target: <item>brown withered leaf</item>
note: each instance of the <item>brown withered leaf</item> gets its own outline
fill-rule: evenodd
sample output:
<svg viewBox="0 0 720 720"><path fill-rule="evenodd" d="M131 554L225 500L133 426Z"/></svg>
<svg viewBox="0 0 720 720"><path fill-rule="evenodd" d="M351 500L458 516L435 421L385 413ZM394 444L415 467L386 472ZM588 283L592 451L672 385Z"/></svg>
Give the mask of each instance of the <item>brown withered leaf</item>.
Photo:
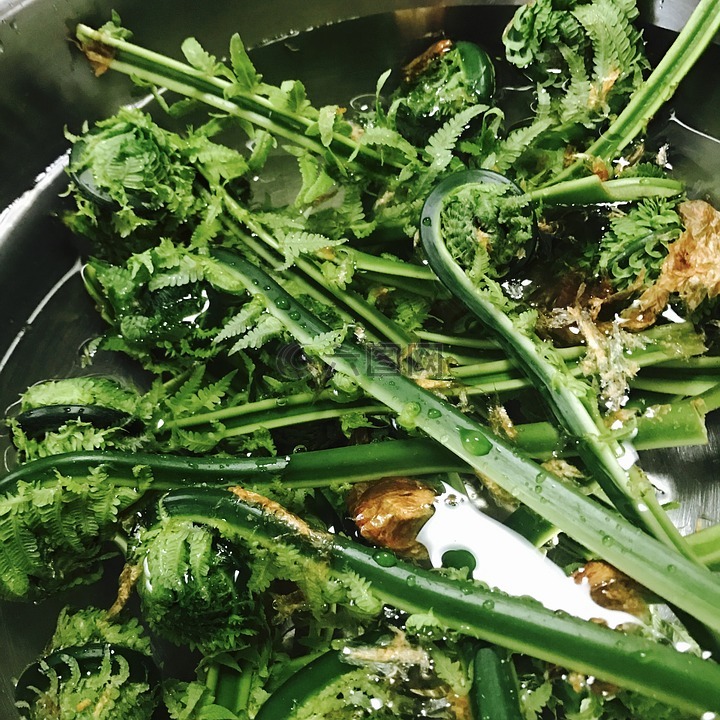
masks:
<svg viewBox="0 0 720 720"><path fill-rule="evenodd" d="M114 58L115 54L114 49L102 43L93 41L88 43L83 44L80 48L86 56L93 68L96 77L103 75L109 68L109 62Z"/></svg>
<svg viewBox="0 0 720 720"><path fill-rule="evenodd" d="M684 222L685 230L677 240L671 244L657 281L640 296L623 315L625 328L639 330L652 325L656 318L666 307L671 295L677 294L690 310L694 310L705 300L717 297L720 292L720 213L711 204L701 200L692 200L681 203L679 210Z"/></svg>
<svg viewBox="0 0 720 720"><path fill-rule="evenodd" d="M452 41L448 39L443 39L434 43L421 54L408 63L402 70L403 78L404 82L414 82L419 76L423 74L434 61L452 49Z"/></svg>
<svg viewBox="0 0 720 720"><path fill-rule="evenodd" d="M603 561L594 560L586 563L584 567L572 574L576 583L588 583L591 597L599 605L607 609L627 612L638 617L643 617L647 612L647 604L644 598L642 586L626 575L611 565Z"/></svg>
<svg viewBox="0 0 720 720"><path fill-rule="evenodd" d="M107 613L108 619L112 619L121 613L129 600L133 590L143 572L142 565L137 565L125 564L120 574L118 581L118 589L117 596L113 604L109 609Z"/></svg>
<svg viewBox="0 0 720 720"><path fill-rule="evenodd" d="M420 559L428 558L426 548L416 540L417 534L433 513L434 490L416 479L405 477L389 477L370 483L361 483L352 488L347 499L348 510L362 537L375 545L390 549L404 556Z"/></svg>

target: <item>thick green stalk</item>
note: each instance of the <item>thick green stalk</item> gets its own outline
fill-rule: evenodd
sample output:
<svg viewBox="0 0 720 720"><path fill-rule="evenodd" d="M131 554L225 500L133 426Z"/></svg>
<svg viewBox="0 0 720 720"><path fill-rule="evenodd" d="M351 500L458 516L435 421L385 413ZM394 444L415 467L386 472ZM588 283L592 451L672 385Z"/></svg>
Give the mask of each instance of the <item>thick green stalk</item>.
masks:
<svg viewBox="0 0 720 720"><path fill-rule="evenodd" d="M475 720L523 720L525 714L521 711L517 676L511 657L505 652L489 645L476 650L473 661L473 687L471 691L471 704L473 708Z"/></svg>
<svg viewBox="0 0 720 720"><path fill-rule="evenodd" d="M447 402L401 375L391 362L364 346L346 341L332 354L320 356L330 367L354 379L361 388L433 438L483 476L492 481L580 543L662 597L682 608L708 626L720 631L720 581L703 567L645 533L615 513L582 494L580 490L554 476L498 438L488 429ZM208 261L208 279L216 288L234 294L252 294L263 298L269 312L279 319L299 343L310 346L315 338L330 329L318 320L263 271L231 253L218 251L215 263Z"/></svg>
<svg viewBox="0 0 720 720"><path fill-rule="evenodd" d="M212 456L203 458L145 453L133 453L113 451L81 451L46 457L27 463L0 479L0 493L10 494L18 482L34 483L55 481L57 476L86 478L93 470L101 468L107 476L107 482L134 487L138 485L137 469L145 467L150 470L152 478L149 482L154 489L165 490L195 484L207 483L225 486L236 483L249 484L271 483L278 478L286 488L318 488L340 483L352 483L394 475L433 475L438 473L467 471L467 465L453 454L432 441L413 439L381 442L300 453L281 457L253 458Z"/></svg>
<svg viewBox="0 0 720 720"><path fill-rule="evenodd" d="M634 201L649 197L671 197L681 195L684 189L684 184L678 181L665 178L641 177L625 178L603 181L595 174L578 179L560 182L523 194L529 202L544 205L584 205Z"/></svg>
<svg viewBox="0 0 720 720"><path fill-rule="evenodd" d="M331 650L316 658L289 677L283 684L274 691L261 707L253 720L291 720L296 712L302 711L305 704L309 702L326 687L340 680L344 675L358 668L342 661L339 651Z"/></svg>
<svg viewBox="0 0 720 720"><path fill-rule="evenodd" d="M644 375L634 378L629 382L631 389L680 397L689 397L700 396L716 388L718 384L718 376L714 374L706 375L695 373L690 377L648 376Z"/></svg>
<svg viewBox="0 0 720 720"><path fill-rule="evenodd" d="M349 572L367 581L370 592L384 603L408 613L431 614L440 626L617 684L689 712L701 713L720 709L720 668L714 663L634 635L625 634L560 613L550 611L531 599L511 597L469 581L458 581L396 559L392 554L367 548L345 538L309 530L302 521L268 509L261 503L211 488L197 488L167 494L159 502L159 516L179 517L215 528L230 541L260 543L272 549L281 540L299 548L305 560L326 566L342 577Z"/></svg>
<svg viewBox="0 0 720 720"><path fill-rule="evenodd" d="M716 569L720 566L720 524L715 524L686 536L687 541L694 550L699 558L707 565Z"/></svg>
<svg viewBox="0 0 720 720"><path fill-rule="evenodd" d="M690 70L720 30L720 0L700 0L688 21L670 48L648 78L635 93L624 109L610 126L582 155L579 159L554 178L552 184L567 180L585 169L587 160L598 158L609 163L631 142L645 130L647 124L661 107L672 97L681 81Z"/></svg>
<svg viewBox="0 0 720 720"><path fill-rule="evenodd" d="M705 445L708 441L707 430L705 424L705 409L701 400L691 399L655 406L638 415L631 423L633 446L640 451L692 445ZM575 456L578 451L577 447L566 439L555 426L548 422L515 424L513 442L530 456L544 460L554 456Z"/></svg>

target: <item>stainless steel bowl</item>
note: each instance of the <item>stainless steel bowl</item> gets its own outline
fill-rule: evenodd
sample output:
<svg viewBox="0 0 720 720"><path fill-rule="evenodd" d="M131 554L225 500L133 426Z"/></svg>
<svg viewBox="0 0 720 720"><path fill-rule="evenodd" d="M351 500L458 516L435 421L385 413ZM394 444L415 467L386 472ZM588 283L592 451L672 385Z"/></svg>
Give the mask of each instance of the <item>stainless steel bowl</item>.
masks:
<svg viewBox="0 0 720 720"><path fill-rule="evenodd" d="M301 3L290 0L246 0L241 3L208 0L201 5L191 0L118 0L111 5L87 0L0 0L0 309L0 408L8 407L25 387L44 378L65 376L80 368L80 346L101 327L79 281L77 253L72 240L54 215L62 205L67 149L64 127L78 132L84 120L93 121L138 98L125 77L107 75L98 81L70 39L76 22L103 23L114 7L140 43L176 55L182 39L193 34L212 52L222 56L231 33L237 30L254 50L256 63L269 80L298 76L316 102L349 101L355 96L374 91L374 79L386 68L400 63L425 42L424 37L439 30L476 39L499 52L499 32L512 11L512 3L460 1L433 2L426 7L411 0L325 0ZM672 145L671 161L690 183L690 192L720 202L720 88L716 73L720 63L720 47L714 45L682 85L672 105L675 111L655 131ZM689 531L700 517L718 521L718 441L713 431L710 446L648 455L642 460L668 495L684 502L676 520ZM13 718L12 679L37 655L53 627L58 607L72 598L67 596L38 606L0 604L0 718ZM662 52L693 9L694 0L660 0L643 5L644 21L659 28L648 35L651 56ZM75 598L109 599L111 587L75 592ZM1 438L0 454L8 451L7 438Z"/></svg>

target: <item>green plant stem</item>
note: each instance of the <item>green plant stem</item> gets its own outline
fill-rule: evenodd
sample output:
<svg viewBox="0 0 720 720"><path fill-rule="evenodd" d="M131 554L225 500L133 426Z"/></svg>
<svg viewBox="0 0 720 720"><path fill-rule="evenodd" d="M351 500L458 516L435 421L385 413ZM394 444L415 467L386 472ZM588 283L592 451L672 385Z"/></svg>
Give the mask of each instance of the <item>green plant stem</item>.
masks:
<svg viewBox="0 0 720 720"><path fill-rule="evenodd" d="M163 434L166 430L191 428L211 424L215 422L223 422L223 429L214 431L214 438L230 438L250 433L262 428L273 429L323 420L343 417L349 413L373 414L382 415L387 414L388 410L384 405L362 401L357 401L350 403L341 403L331 399L331 392L326 392L319 398L311 393L306 393L286 398L275 398L186 417L165 423L158 430Z"/></svg>
<svg viewBox="0 0 720 720"><path fill-rule="evenodd" d="M716 568L720 567L720 524L715 524L686 536L687 541L702 561L710 567Z"/></svg>
<svg viewBox="0 0 720 720"><path fill-rule="evenodd" d="M281 685L277 688L263 704L253 720L291 720L297 711L302 711L304 705L310 701L325 688L341 679L346 674L357 668L342 661L338 651L332 650L319 656L292 675Z"/></svg>
<svg viewBox="0 0 720 720"><path fill-rule="evenodd" d="M681 81L690 70L720 30L720 0L700 0L688 21L670 48L648 78L635 93L623 110L610 126L583 154L580 158L554 178L553 184L567 180L585 170L587 160L598 158L609 163L631 142L645 130L647 124L662 106L672 97Z"/></svg>
<svg viewBox="0 0 720 720"><path fill-rule="evenodd" d="M387 275L414 279L433 283L437 283L437 277L429 267L418 265L384 257L380 257L351 248L345 248L345 252L349 252L357 269Z"/></svg>
<svg viewBox="0 0 720 720"><path fill-rule="evenodd" d="M209 488L197 488L168 494L159 501L160 516L178 517L213 527L231 541L261 543L271 548L281 541L297 546L307 561L328 565L342 578L347 572L363 578L372 594L386 604L408 613L431 613L440 626L617 684L687 711L700 713L720 708L720 668L714 663L637 636L615 632L599 625L549 610L528 598L514 598L468 581L458 581L398 560L388 561L388 552L380 553L343 538L310 530L302 531L288 518L227 492Z"/></svg>
<svg viewBox="0 0 720 720"><path fill-rule="evenodd" d="M702 375L698 374L688 378L668 377L655 377L639 376L629 382L631 389L684 397L699 396L716 388L718 384L718 375Z"/></svg>
<svg viewBox="0 0 720 720"><path fill-rule="evenodd" d="M213 411L191 415L162 423L162 429L183 428L243 418L267 411L280 410L297 406L307 406L320 401L333 399L332 391L324 391L320 393L306 392L280 398L270 398L250 403L228 407Z"/></svg>
<svg viewBox="0 0 720 720"><path fill-rule="evenodd" d="M473 686L471 692L471 704L473 708L475 720L524 720L524 715L520 705L517 675L511 658L506 653L490 645L476 649L473 661Z"/></svg>
<svg viewBox="0 0 720 720"><path fill-rule="evenodd" d="M720 581L696 562L653 538L519 453L480 424L445 401L404 377L385 359L363 346L345 341L334 355L320 355L331 368L352 378L369 395L384 403L397 414L412 418L414 424L474 469L565 532L581 544L664 598L680 607L713 629L720 630ZM310 313L263 271L229 252L218 251L215 256L217 263L209 274L216 289L234 294L262 296L270 313L281 321L300 344L310 346L314 338L328 331L328 327Z"/></svg>
<svg viewBox="0 0 720 720"><path fill-rule="evenodd" d="M463 337L459 337L419 330L416 334L420 339L435 343L467 348L483 350L497 350L501 347L495 339L478 339Z"/></svg>
<svg viewBox="0 0 720 720"><path fill-rule="evenodd" d="M245 422L238 425L231 425L219 434L222 438L227 438L241 436L262 428L269 430L307 423L340 418L349 413L354 413L374 415L386 415L389 411L385 406L377 403L359 403L347 405L340 405L332 402L321 406L315 406L310 409L299 407L281 413L273 412L261 414L257 417L248 418Z"/></svg>
<svg viewBox="0 0 720 720"><path fill-rule="evenodd" d="M255 458L238 458L215 456L201 458L171 455L109 451L71 452L30 461L0 479L0 492L9 494L18 482L54 482L58 476L85 478L97 469L102 469L109 483L134 487L139 483L136 468L147 468L151 474L150 484L154 489L165 490L193 484L209 483L224 486L235 484L268 483L278 479L288 488L318 488L340 483L353 483L394 475L432 475L445 472L465 472L468 466L452 453L431 441L420 439L381 442L300 453L281 457Z"/></svg>
<svg viewBox="0 0 720 720"><path fill-rule="evenodd" d="M681 182L665 178L641 177L625 178L603 181L595 174L586 177L556 183L524 194L523 197L532 203L544 205L589 205L593 204L634 201L649 197L671 197L681 195L685 187Z"/></svg>
<svg viewBox="0 0 720 720"><path fill-rule="evenodd" d="M705 445L708 441L707 430L705 424L705 409L702 401L695 399L678 401L663 405L654 406L636 417L629 423L626 431L620 430L620 436L624 432L632 436L633 446L639 451L693 445ZM545 460L554 457L570 457L577 454L577 449L572 442L568 442L557 428L549 422L517 424L514 428L515 435L513 441L522 451L535 458Z"/></svg>

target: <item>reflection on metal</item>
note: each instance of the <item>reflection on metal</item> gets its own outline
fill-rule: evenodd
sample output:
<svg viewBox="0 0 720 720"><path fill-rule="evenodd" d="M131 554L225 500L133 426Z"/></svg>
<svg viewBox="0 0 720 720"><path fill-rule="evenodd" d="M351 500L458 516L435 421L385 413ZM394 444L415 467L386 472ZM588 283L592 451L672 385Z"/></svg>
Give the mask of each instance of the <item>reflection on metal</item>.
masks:
<svg viewBox="0 0 720 720"><path fill-rule="evenodd" d="M440 32L442 29L446 11L445 7L424 7L402 10L398 10L393 13L396 25L400 38L406 41L424 37Z"/></svg>

